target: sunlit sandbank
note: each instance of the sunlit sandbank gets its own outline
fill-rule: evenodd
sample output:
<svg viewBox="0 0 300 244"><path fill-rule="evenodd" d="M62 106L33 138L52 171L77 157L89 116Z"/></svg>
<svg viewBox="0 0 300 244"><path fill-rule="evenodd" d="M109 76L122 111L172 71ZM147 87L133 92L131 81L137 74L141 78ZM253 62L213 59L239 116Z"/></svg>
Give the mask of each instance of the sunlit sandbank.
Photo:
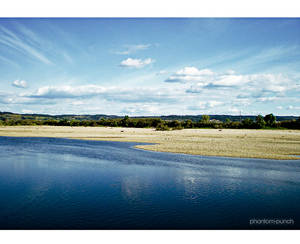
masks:
<svg viewBox="0 0 300 244"><path fill-rule="evenodd" d="M80 127L24 126L11 126L7 127L0 127L0 136L27 137L55 137L94 140L101 140L120 141L135 142L156 143L153 145L138 145L137 148L156 151L167 152L182 153L207 156L221 156L251 158L278 159L299 159L300 151L300 131L294 130L272 130L222 129L189 129L170 131L156 131L155 129L133 128L89 127Z"/></svg>

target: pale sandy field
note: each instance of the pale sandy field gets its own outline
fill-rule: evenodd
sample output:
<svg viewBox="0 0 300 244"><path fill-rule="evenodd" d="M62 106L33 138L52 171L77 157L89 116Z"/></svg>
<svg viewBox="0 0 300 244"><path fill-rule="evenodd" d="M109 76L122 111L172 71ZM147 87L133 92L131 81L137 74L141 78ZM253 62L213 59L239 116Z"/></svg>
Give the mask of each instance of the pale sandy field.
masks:
<svg viewBox="0 0 300 244"><path fill-rule="evenodd" d="M153 145L139 145L135 147L139 148L156 151L181 153L210 156L222 156L252 158L279 159L300 159L295 155L300 155L300 131L294 130L252 130L240 129L236 130L232 129L188 129L172 131L155 131L155 129L133 128L89 127L67 127L35 126L15 126L3 127L0 127L0 136L27 137L55 137L79 139L137 142L157 143Z"/></svg>

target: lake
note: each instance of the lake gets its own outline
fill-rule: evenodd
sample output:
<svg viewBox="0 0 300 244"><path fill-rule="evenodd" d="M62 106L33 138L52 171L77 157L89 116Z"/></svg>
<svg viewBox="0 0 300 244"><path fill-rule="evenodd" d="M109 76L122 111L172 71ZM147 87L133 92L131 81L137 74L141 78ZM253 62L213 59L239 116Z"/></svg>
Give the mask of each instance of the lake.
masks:
<svg viewBox="0 0 300 244"><path fill-rule="evenodd" d="M0 229L277 229L300 229L300 160L290 161L199 156L146 151L133 148L137 143L92 141L51 138L24 138L0 137ZM263 219L269 221L262 223Z"/></svg>

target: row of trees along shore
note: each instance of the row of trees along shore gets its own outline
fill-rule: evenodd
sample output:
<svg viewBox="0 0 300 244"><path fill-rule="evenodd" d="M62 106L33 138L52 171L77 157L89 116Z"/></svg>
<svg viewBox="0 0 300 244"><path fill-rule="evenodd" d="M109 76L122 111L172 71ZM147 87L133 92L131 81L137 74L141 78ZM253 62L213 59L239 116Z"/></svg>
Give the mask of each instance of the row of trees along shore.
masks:
<svg viewBox="0 0 300 244"><path fill-rule="evenodd" d="M29 119L12 119L0 120L0 126L36 125L66 126L90 126L94 127L98 126L121 127L146 128L156 128L156 130L177 130L187 128L211 128L220 129L224 128L243 129L243 128L250 129L300 129L300 117L296 120L276 121L276 117L272 114L265 115L267 116L258 115L255 120L247 118L240 121L232 121L229 119L223 122L218 120L211 120L208 115L202 115L202 117L199 121L185 120L181 121L177 120L163 120L160 118L129 118L127 115L123 118L102 118L98 120L78 120L56 119L39 120Z"/></svg>

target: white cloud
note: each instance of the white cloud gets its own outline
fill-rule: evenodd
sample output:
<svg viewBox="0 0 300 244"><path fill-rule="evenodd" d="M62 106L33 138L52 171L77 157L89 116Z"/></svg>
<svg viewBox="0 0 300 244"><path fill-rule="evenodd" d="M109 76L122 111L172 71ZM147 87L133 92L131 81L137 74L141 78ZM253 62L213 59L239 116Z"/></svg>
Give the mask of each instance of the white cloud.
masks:
<svg viewBox="0 0 300 244"><path fill-rule="evenodd" d="M187 92L193 93L202 92L206 88L219 88L242 87L246 88L250 91L256 90L260 90L262 92L269 92L280 93L297 86L294 83L291 87L292 80L282 74L262 74L240 75L235 74L236 71L230 70L222 74L214 72L208 69L200 70L194 67L185 67L169 77L164 81L174 83L190 83L191 85Z"/></svg>
<svg viewBox="0 0 300 244"><path fill-rule="evenodd" d="M71 105L78 106L82 105L86 105L87 103L88 102L77 100L72 102L71 101Z"/></svg>
<svg viewBox="0 0 300 244"><path fill-rule="evenodd" d="M35 113L31 110L26 109L22 109L22 113L28 114L32 114Z"/></svg>
<svg viewBox="0 0 300 244"><path fill-rule="evenodd" d="M247 106L251 105L251 101L250 98L235 98L234 100L233 98L232 104L235 106Z"/></svg>
<svg viewBox="0 0 300 244"><path fill-rule="evenodd" d="M145 104L140 104L137 106L133 106L125 107L121 112L125 114L132 115L142 115L155 114L159 115L160 111L158 107L156 106Z"/></svg>
<svg viewBox="0 0 300 244"><path fill-rule="evenodd" d="M230 108L227 110L229 114L239 114L240 112L241 111L237 108L235 107L231 107L233 108Z"/></svg>
<svg viewBox="0 0 300 244"><path fill-rule="evenodd" d="M225 73L225 74L230 75L232 75L236 73L234 70L227 70Z"/></svg>
<svg viewBox="0 0 300 244"><path fill-rule="evenodd" d="M277 97L260 97L256 99L256 101L263 102L265 102L274 101L278 99Z"/></svg>
<svg viewBox="0 0 300 244"><path fill-rule="evenodd" d="M5 28L0 26L0 33L1 31L0 39L0 43L1 43L14 50L30 56L46 64L53 64L48 58L31 43L29 36L28 35L28 39L27 43L11 31Z"/></svg>
<svg viewBox="0 0 300 244"><path fill-rule="evenodd" d="M280 74L238 74L234 71L230 70L224 73L218 73L208 69L200 70L194 67L186 67L179 70L165 80L168 83L181 83L187 86L184 92L191 94L202 94L210 90L214 90L214 94L219 93L216 91L231 92L231 96L235 96L241 92L243 93L236 97L239 98L252 98L256 99L256 102L270 102L278 99L274 97L280 97L285 96L286 92L298 89L297 79L292 79L286 75Z"/></svg>
<svg viewBox="0 0 300 244"><path fill-rule="evenodd" d="M250 79L246 76L238 75L223 75L215 78L217 79L210 82L211 87L212 86L223 86L225 87L238 86L242 85L248 82L249 80Z"/></svg>
<svg viewBox="0 0 300 244"><path fill-rule="evenodd" d="M185 91L188 93L200 93L204 91L204 85L203 83L199 83L194 85L193 85Z"/></svg>
<svg viewBox="0 0 300 244"><path fill-rule="evenodd" d="M137 53L135 52L148 49L151 45L152 44L140 44L136 45L125 45L125 50L121 51L117 51L113 53L123 55L128 55L133 53Z"/></svg>
<svg viewBox="0 0 300 244"><path fill-rule="evenodd" d="M211 108L225 104L223 103L225 102L217 101L209 101L207 104L208 107Z"/></svg>
<svg viewBox="0 0 300 244"><path fill-rule="evenodd" d="M150 58L144 59L145 60L140 59L136 59L128 58L124 60L120 63L120 66L125 67L141 68L154 62L154 60Z"/></svg>
<svg viewBox="0 0 300 244"><path fill-rule="evenodd" d="M166 74L168 72L165 70L160 70L160 71L155 74L158 75Z"/></svg>
<svg viewBox="0 0 300 244"><path fill-rule="evenodd" d="M119 102L129 103L132 102L171 102L178 101L178 97L180 92L184 94L184 92L175 90L170 88L159 88L161 87L154 88L144 87L146 88L136 87L131 88L115 87L107 87L96 85L84 85L82 86L48 86L42 87L33 92L23 95L24 97L38 99L89 99L93 97L104 100L114 102L118 101Z"/></svg>
<svg viewBox="0 0 300 244"><path fill-rule="evenodd" d="M292 79L284 75L278 74L255 74L247 75L218 73L213 71L209 72L199 72L194 69L181 69L180 72L174 72L174 76L189 80L184 83L173 83L172 85L165 83L153 85L152 83L145 82L140 86L125 86L121 84L115 86L91 85L58 85L41 87L34 91L23 91L18 95L13 93L0 95L0 102L5 109L9 106L13 106L14 111L22 111L22 109L30 109L52 113L96 113L142 115L177 114L197 114L201 113L210 114L237 114L241 110L248 114L255 110L259 113L266 113L275 112L269 108L275 109L280 105L285 108L289 105L294 105L285 110L295 114L297 111L295 96L289 97L290 93L295 93L294 89L290 90L298 80ZM273 86L283 86L288 88L283 91L279 89L275 90ZM204 83L197 80L200 76L206 79ZM261 105L266 102L273 103L268 107ZM159 78L153 72L152 78ZM277 108L278 112L283 111ZM16 88L14 92L18 92Z"/></svg>
<svg viewBox="0 0 300 244"><path fill-rule="evenodd" d="M177 82L182 83L196 82L200 82L204 84L208 84L208 82L214 74L211 70L207 69L200 70L194 67L183 67L185 68L179 70L165 80L166 82L175 83Z"/></svg>
<svg viewBox="0 0 300 244"><path fill-rule="evenodd" d="M188 109L191 110L207 110L207 109L216 107L220 106L224 104L224 102L212 100L213 101L206 101L208 102L201 101L196 104L197 105L188 106Z"/></svg>
<svg viewBox="0 0 300 244"><path fill-rule="evenodd" d="M19 88L26 88L27 86L27 82L24 80L16 80L12 82L12 85Z"/></svg>
<svg viewBox="0 0 300 244"><path fill-rule="evenodd" d="M184 68L176 72L176 75L185 76L210 76L214 74L211 70L207 69L200 70L194 67L184 67Z"/></svg>
<svg viewBox="0 0 300 244"><path fill-rule="evenodd" d="M300 106L296 106L290 105L287 107L287 110L300 110Z"/></svg>

